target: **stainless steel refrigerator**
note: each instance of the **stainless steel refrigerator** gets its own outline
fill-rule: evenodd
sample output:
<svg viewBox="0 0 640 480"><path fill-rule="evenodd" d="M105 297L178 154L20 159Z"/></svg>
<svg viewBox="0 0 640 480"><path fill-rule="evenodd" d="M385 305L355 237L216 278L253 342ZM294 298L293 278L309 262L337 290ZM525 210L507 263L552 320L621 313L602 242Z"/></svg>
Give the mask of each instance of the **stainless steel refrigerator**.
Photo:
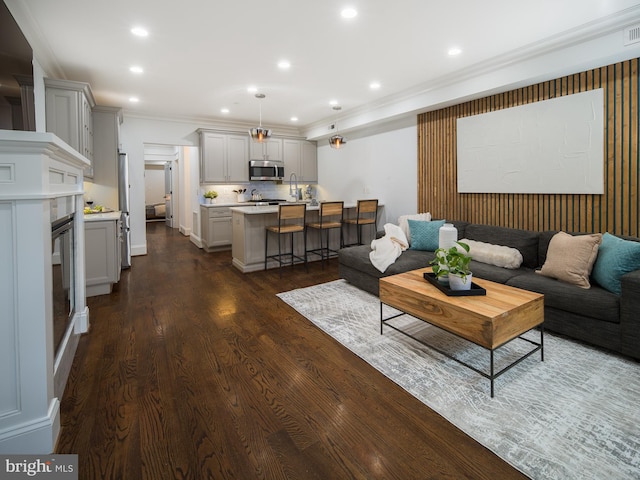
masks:
<svg viewBox="0 0 640 480"><path fill-rule="evenodd" d="M128 163L128 158L126 153L119 153L118 168L118 189L119 209L121 212L121 266L124 269L131 267L131 244L130 221L130 189Z"/></svg>

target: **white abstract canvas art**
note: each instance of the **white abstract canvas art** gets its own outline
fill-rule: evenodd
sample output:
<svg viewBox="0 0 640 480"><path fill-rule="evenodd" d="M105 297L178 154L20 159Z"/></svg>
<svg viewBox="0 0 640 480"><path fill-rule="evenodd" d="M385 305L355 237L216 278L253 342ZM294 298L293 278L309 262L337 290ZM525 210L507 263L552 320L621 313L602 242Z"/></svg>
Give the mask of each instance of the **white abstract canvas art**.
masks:
<svg viewBox="0 0 640 480"><path fill-rule="evenodd" d="M589 91L473 116L457 119L457 175L459 193L537 193L604 194L604 94L602 88Z"/></svg>

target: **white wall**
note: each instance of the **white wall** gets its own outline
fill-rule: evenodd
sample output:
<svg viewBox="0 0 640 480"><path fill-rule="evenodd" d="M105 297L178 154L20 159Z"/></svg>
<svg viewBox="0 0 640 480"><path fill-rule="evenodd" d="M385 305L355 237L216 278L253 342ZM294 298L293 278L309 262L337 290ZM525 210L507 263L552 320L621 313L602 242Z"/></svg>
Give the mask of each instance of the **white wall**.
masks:
<svg viewBox="0 0 640 480"><path fill-rule="evenodd" d="M182 192L186 192L182 196L180 207L180 222L179 229L182 234L189 236L194 232L199 239L200 233L199 223L194 225L193 216L194 211L199 214L199 147L183 147L180 158L180 187Z"/></svg>
<svg viewBox="0 0 640 480"><path fill-rule="evenodd" d="M330 149L326 140L318 142L318 168L319 180L317 192L320 200L342 199L351 203L364 198L378 198L385 206L386 222L396 223L399 215L417 212L417 135L416 118L412 117L394 126L365 130L347 136L349 143L339 150ZM128 153L130 162L132 249L134 255L146 254L145 190L144 145L149 143L198 147L200 143L196 129L209 126L192 123L132 117L125 112L120 136L124 151ZM182 191L180 209L180 231L186 235L190 234L198 236L198 227L193 225L193 212L198 211L199 167L198 148L183 149L180 178Z"/></svg>
<svg viewBox="0 0 640 480"><path fill-rule="evenodd" d="M338 150L330 148L326 140L318 142L318 169L319 181L318 196L320 200L341 200L354 203L359 199L376 198L385 205L386 222L397 224L398 217L403 214L417 213L417 119L413 119L413 124L384 132L373 132L368 136L364 131L358 139L347 136L348 143L342 148Z"/></svg>
<svg viewBox="0 0 640 480"><path fill-rule="evenodd" d="M131 189L131 223L132 255L138 255L147 254L146 235L144 165L144 154L145 144L158 144L182 146L199 146L199 140L196 130L204 125L193 123L132 117L125 112L120 137L123 151L127 153L129 158L129 170ZM187 200L193 196L183 193ZM197 155L195 168L198 172Z"/></svg>

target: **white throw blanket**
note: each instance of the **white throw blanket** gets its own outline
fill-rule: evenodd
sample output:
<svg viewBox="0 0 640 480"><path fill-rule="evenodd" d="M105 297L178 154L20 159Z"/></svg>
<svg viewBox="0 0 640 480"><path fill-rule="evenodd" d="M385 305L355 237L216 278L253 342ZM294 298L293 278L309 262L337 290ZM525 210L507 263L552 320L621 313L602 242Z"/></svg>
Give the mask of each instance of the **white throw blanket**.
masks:
<svg viewBox="0 0 640 480"><path fill-rule="evenodd" d="M408 242L406 236L400 227L390 223L384 224L385 236L379 239L374 239L371 243L371 251L369 255L371 263L380 271L384 273L388 266L394 263L397 258L408 248Z"/></svg>

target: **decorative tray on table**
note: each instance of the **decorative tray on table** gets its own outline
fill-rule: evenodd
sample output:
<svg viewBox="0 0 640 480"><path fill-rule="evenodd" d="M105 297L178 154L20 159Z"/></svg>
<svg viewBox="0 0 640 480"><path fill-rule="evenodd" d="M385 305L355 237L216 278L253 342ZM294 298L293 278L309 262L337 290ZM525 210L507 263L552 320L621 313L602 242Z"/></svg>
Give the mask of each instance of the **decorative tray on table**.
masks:
<svg viewBox="0 0 640 480"><path fill-rule="evenodd" d="M425 279L431 283L444 293L449 296L475 296L486 295L486 290L475 283L471 282L471 288L468 290L454 290L450 289L448 285L440 283L436 278L434 273L429 272L425 272L423 275Z"/></svg>

